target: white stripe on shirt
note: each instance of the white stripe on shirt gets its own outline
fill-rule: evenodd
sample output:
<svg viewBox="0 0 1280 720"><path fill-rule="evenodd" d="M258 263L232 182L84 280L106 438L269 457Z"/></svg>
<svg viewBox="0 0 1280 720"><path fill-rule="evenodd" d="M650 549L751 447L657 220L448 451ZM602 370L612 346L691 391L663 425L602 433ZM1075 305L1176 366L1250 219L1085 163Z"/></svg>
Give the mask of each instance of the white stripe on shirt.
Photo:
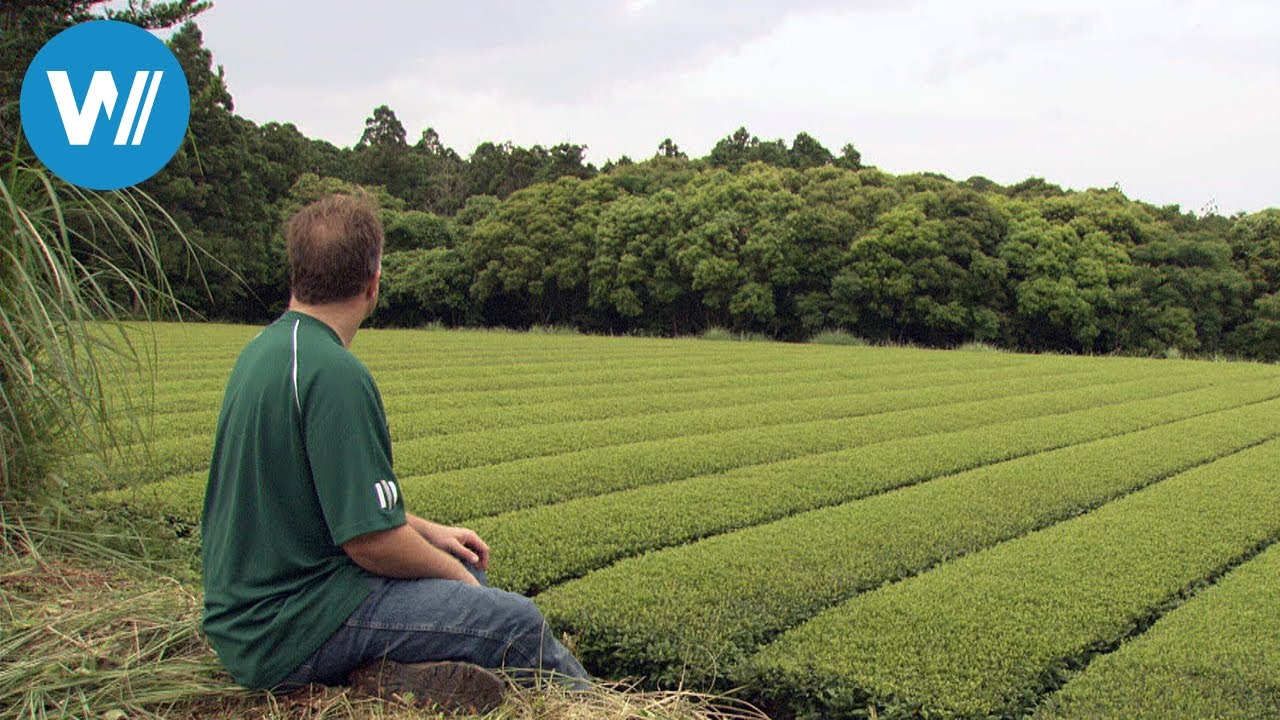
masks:
<svg viewBox="0 0 1280 720"><path fill-rule="evenodd" d="M298 412L302 413L298 384L298 333L300 320L295 320L292 337L292 381L295 398L295 402Z"/></svg>

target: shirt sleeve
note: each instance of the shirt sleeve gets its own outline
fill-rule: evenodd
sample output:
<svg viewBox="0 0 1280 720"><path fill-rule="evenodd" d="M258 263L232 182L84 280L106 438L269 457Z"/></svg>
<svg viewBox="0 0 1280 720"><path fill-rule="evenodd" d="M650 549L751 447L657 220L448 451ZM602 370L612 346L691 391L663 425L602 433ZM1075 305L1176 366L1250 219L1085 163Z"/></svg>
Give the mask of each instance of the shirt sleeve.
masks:
<svg viewBox="0 0 1280 720"><path fill-rule="evenodd" d="M349 372L324 371L316 375L301 405L306 448L314 485L333 543L340 545L357 536L402 525L406 521L402 495L392 468L391 444L382 402L371 376L360 366Z"/></svg>

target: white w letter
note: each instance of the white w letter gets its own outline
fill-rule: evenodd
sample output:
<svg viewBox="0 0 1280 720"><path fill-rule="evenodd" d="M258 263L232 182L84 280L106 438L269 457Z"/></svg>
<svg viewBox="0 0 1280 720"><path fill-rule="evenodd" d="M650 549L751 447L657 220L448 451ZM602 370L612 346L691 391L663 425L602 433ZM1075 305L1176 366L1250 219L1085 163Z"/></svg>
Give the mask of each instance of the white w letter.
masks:
<svg viewBox="0 0 1280 720"><path fill-rule="evenodd" d="M117 89L110 71L100 70L94 72L82 107L77 108L67 72L63 71L46 71L69 143L73 145L88 145L92 136L100 109L104 109L110 119L118 96Z"/></svg>

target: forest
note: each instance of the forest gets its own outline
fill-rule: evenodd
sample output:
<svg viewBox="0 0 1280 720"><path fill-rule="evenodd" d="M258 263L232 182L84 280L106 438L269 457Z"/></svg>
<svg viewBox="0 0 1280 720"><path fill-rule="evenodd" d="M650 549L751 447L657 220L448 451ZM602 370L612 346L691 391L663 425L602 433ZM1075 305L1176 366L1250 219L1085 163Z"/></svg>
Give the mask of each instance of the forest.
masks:
<svg viewBox="0 0 1280 720"><path fill-rule="evenodd" d="M465 158L429 127L412 137L389 106L375 107L351 148L307 137L291 124L258 124L237 115L224 73L190 21L168 40L188 76L192 106L188 140L164 170L140 186L174 221L156 224L167 279L192 318L258 323L276 316L287 299L281 223L297 207L328 192L366 187L378 200L387 238L381 304L372 322L382 326L514 327L561 326L599 334L692 335L713 328L798 342L832 330L872 341L947 347L974 341L1024 351L1280 359L1280 208L1225 217L1130 199L1118 188L1069 191L1038 177L1005 187L978 175L960 182L936 173L892 175L865 163L852 142L835 154L803 131L791 141L762 139L739 127L719 141L705 157L691 158L669 137L647 159L617 158L598 167L585 161L586 146L566 143L548 147L484 141ZM23 62L21 48L5 60L7 86Z"/></svg>

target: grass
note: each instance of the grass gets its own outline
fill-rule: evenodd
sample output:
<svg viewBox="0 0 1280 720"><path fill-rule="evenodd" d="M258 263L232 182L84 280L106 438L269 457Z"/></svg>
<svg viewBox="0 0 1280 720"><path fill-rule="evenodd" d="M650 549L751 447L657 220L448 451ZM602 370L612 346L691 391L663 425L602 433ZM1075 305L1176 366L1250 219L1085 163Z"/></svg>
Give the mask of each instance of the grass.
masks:
<svg viewBox="0 0 1280 720"><path fill-rule="evenodd" d="M0 560L0 605L3 609L3 639L0 643L0 708L8 708L7 717L158 717L180 714L192 704L233 699L245 694L229 683L199 631L201 601L178 580L111 548L86 542L81 532L52 530L48 520L10 512L5 515L3 556Z"/></svg>
<svg viewBox="0 0 1280 720"><path fill-rule="evenodd" d="M1007 352L1001 348L987 343L976 341L971 341L959 345L956 349L962 352L971 352L994 353Z"/></svg>
<svg viewBox="0 0 1280 720"><path fill-rule="evenodd" d="M0 511L0 716L20 719L101 718L108 720L187 717L295 720L350 717L358 720L423 718L424 711L404 704L360 695L345 688L310 687L289 697L240 689L224 671L200 631L202 600L191 588L199 583L184 566L104 544L84 529L68 526L45 513L9 506ZM512 688L505 703L482 720L570 720L578 718L680 720L719 720L764 718L756 708L730 697L702 695L686 691L642 692L627 684L601 684L586 693L570 693L556 687ZM147 538L133 537L131 545L148 548Z"/></svg>
<svg viewBox="0 0 1280 720"><path fill-rule="evenodd" d="M698 337L703 340L714 341L747 342L753 342L760 343L771 342L771 338L762 333L748 332L738 332L722 327L712 327L703 331Z"/></svg>
<svg viewBox="0 0 1280 720"><path fill-rule="evenodd" d="M816 344L860 347L870 345L869 341L846 330L834 329L828 329L820 332L811 337L808 342Z"/></svg>
<svg viewBox="0 0 1280 720"><path fill-rule="evenodd" d="M32 498L51 492L58 485L50 470L61 450L51 439L106 455L122 442L117 435L135 414L128 412L113 417L107 400L108 386L118 385L120 377L149 358L148 338L130 334L117 319L145 313L173 313L180 309L169 288L160 262L161 249L153 231L153 218L169 218L144 194L133 189L102 194L71 186L11 153L0 151L0 314L0 498ZM127 399L126 407L140 401L114 389L113 400Z"/></svg>

